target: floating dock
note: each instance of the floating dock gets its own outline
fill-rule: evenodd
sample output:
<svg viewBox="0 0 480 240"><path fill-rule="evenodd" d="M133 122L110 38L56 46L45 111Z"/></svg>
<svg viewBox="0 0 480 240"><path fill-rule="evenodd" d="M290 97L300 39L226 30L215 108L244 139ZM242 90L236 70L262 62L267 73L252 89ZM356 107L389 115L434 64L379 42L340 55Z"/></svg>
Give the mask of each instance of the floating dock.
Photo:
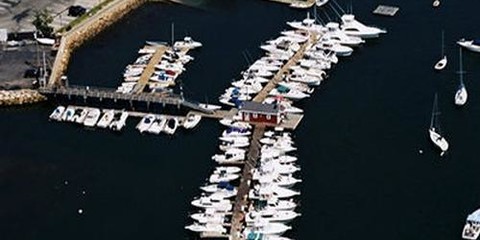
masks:
<svg viewBox="0 0 480 240"><path fill-rule="evenodd" d="M154 47L155 51L149 62L142 73L139 80L135 86L135 87L132 92L133 93L142 93L145 87L149 80L152 76L155 71L155 67L160 61L162 57L167 49L167 47L162 45L160 45Z"/></svg>
<svg viewBox="0 0 480 240"><path fill-rule="evenodd" d="M394 6L380 5L373 11L374 14L386 16L393 16L399 11L399 7Z"/></svg>

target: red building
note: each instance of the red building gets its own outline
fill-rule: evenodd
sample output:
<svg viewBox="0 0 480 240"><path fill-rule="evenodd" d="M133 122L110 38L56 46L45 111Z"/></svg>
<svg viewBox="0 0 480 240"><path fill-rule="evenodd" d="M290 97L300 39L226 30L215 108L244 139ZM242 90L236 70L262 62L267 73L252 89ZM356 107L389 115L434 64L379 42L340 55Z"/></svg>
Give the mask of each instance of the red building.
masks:
<svg viewBox="0 0 480 240"><path fill-rule="evenodd" d="M239 112L241 116L243 121L250 122L264 123L273 124L279 124L281 120L280 110L277 104L265 104L254 102L243 102L239 108Z"/></svg>

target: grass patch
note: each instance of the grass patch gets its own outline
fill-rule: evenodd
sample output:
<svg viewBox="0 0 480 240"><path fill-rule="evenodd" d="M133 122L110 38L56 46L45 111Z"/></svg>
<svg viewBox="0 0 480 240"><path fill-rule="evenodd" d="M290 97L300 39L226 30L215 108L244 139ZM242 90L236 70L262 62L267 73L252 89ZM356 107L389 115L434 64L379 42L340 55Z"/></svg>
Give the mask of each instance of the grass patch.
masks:
<svg viewBox="0 0 480 240"><path fill-rule="evenodd" d="M87 12L81 16L77 18L72 21L67 25L61 28L56 32L58 33L63 33L70 30L77 25L92 16L93 16L105 6L114 1L115 0L104 0L99 4L95 6Z"/></svg>

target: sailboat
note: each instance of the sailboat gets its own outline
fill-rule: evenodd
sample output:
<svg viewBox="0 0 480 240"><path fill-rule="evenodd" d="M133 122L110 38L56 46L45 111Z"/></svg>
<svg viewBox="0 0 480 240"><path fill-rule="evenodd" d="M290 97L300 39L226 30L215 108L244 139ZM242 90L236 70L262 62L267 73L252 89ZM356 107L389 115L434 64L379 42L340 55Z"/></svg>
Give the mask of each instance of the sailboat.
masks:
<svg viewBox="0 0 480 240"><path fill-rule="evenodd" d="M436 147L437 146L442 151L439 156L443 156L446 151L448 150L449 146L448 142L445 138L441 136L439 122L437 118L437 117L440 113L438 110L438 99L437 94L435 94L432 112L431 121L429 129L429 135L430 139Z"/></svg>
<svg viewBox="0 0 480 240"><path fill-rule="evenodd" d="M444 53L444 33L442 30L442 59L437 62L434 67L436 71L437 70L441 70L445 68L447 64L447 57Z"/></svg>
<svg viewBox="0 0 480 240"><path fill-rule="evenodd" d="M460 61L459 59L460 65L460 69L459 73L460 77L460 83L458 87L458 89L455 95L455 104L458 106L462 106L466 103L468 96L467 91L465 85L463 81L463 77L464 71L463 73L462 54L462 50L461 48L459 49Z"/></svg>

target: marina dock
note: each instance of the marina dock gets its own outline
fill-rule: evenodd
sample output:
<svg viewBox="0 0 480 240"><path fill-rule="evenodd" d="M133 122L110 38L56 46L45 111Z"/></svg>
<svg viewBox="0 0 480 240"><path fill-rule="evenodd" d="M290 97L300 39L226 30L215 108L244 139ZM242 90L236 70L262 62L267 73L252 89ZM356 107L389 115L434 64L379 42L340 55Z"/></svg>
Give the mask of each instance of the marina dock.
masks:
<svg viewBox="0 0 480 240"><path fill-rule="evenodd" d="M162 45L158 45L160 46L151 47L155 49L155 52L148 63L140 77L140 79L135 87L132 92L135 93L142 93L146 85L151 77L155 71L155 67L160 61L162 57L167 49L167 47Z"/></svg>

